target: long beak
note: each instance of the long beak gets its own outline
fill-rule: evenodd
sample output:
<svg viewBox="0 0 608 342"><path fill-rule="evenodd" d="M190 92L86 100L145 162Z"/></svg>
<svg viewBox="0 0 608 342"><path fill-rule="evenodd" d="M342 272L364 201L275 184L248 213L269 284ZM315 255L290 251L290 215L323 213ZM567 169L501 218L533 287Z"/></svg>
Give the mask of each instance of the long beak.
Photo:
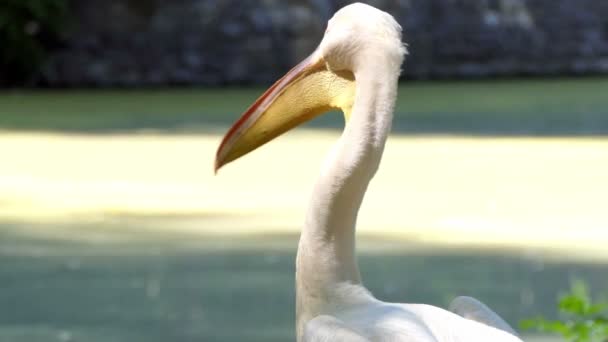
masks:
<svg viewBox="0 0 608 342"><path fill-rule="evenodd" d="M324 61L316 51L295 67L268 89L263 95L259 97L230 129L224 137L217 151L215 163L215 171L230 162L252 151L289 130L321 114L334 109L341 109L347 114L351 109L355 90L353 73L347 72L332 72L327 69Z"/></svg>

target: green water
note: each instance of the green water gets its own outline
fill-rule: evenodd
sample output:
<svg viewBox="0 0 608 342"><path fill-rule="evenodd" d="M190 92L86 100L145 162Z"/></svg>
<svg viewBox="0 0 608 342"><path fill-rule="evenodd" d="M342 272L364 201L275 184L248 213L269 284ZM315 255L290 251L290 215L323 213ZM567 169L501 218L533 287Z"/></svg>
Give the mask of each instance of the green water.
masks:
<svg viewBox="0 0 608 342"><path fill-rule="evenodd" d="M266 236L263 242L275 241L270 248L260 248L260 238L229 238L181 234L162 235L136 232L127 239L69 239L36 232L16 222L0 222L0 341L20 342L53 341L129 342L148 341L293 341L294 299L294 259L297 236ZM367 285L379 298L389 301L421 302L444 306L456 295L472 295L483 300L516 326L519 319L541 314L553 317L555 297L575 278L585 279L596 293L608 289L608 264L601 262L575 262L564 254L550 259L528 249L508 251L450 250L404 242L386 250L368 248L371 242L360 238L362 273ZM591 79L483 82L417 83L401 85L394 130L399 133L595 135L608 133L608 78ZM258 96L262 89L236 89L220 90L185 89L181 90L0 92L0 130L96 133L121 132L129 133L149 129L175 134L186 132L205 133L222 131ZM332 128L341 126L339 115L330 115L311 124L316 127ZM125 234L138 227L117 225L113 231Z"/></svg>
<svg viewBox="0 0 608 342"><path fill-rule="evenodd" d="M121 242L74 242L45 238L19 233L19 227L14 225L0 234L0 306L0 341L66 341L118 341L293 341L294 317L294 270L295 236L263 237L264 243L276 240L272 247L257 248L261 238L230 239L175 234L164 236L139 234L140 239ZM554 301L558 293L567 289L572 278L585 279L595 290L608 288L608 265L571 262L567 258L547 259L530 251L495 252L424 249L405 243L386 252L365 251L370 242L360 238L363 251L360 256L362 273L367 285L381 300L419 302L445 306L457 295L473 295L483 300L515 325L520 318L541 314L553 316Z"/></svg>
<svg viewBox="0 0 608 342"><path fill-rule="evenodd" d="M400 88L394 127L394 132L433 133L498 134L608 134L608 78L570 79L411 83L403 84ZM16 91L0 93L0 129L103 132L154 129L172 132L216 130L231 123L263 92L263 88L210 90L206 89L102 91L48 91L28 92ZM327 127L336 128L342 125L340 115L327 115L310 123L315 127Z"/></svg>

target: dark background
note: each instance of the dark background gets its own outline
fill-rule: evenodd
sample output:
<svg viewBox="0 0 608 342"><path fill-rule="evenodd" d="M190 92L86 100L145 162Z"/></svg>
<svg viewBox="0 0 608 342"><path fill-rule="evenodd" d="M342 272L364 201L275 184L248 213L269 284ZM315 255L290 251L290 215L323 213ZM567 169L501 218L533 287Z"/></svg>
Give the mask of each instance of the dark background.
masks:
<svg viewBox="0 0 608 342"><path fill-rule="evenodd" d="M215 86L222 85L267 84L313 50L323 34L326 22L335 11L351 1L325 0L243 0L110 0L106 1L86 0L4 0L0 7L0 84L11 86L81 87L195 85ZM403 77L410 79L476 78L498 76L519 76L594 75L608 73L608 2L592 0L377 0L367 2L391 13L402 24L411 53Z"/></svg>

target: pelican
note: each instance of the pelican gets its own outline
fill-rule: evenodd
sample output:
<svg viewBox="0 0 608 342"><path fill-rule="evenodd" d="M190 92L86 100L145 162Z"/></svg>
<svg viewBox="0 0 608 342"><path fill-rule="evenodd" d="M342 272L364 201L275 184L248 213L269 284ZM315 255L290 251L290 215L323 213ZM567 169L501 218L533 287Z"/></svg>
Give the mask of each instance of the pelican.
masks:
<svg viewBox="0 0 608 342"><path fill-rule="evenodd" d="M331 110L342 110L345 118L345 128L323 164L313 191L299 243L296 261L296 336L298 342L377 341L405 341L426 342L453 341L470 342L475 341L494 342L521 341L506 322L479 301L469 297L459 297L452 304L451 311L429 305L385 303L375 298L362 284L355 254L355 227L358 212L368 185L378 169L391 125L397 92L400 69L407 50L401 40L401 28L391 15L368 5L357 3L342 8L329 20L326 32L317 49L261 95L229 130L217 150L215 170L257 148L298 125Z"/></svg>

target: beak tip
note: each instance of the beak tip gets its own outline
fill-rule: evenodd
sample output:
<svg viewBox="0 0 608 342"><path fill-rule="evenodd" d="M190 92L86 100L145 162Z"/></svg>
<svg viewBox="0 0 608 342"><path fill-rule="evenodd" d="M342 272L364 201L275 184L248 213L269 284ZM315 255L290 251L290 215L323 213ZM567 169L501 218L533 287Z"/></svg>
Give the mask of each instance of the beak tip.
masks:
<svg viewBox="0 0 608 342"><path fill-rule="evenodd" d="M214 167L214 175L217 175L220 168L224 165L220 160L216 158L215 160Z"/></svg>

